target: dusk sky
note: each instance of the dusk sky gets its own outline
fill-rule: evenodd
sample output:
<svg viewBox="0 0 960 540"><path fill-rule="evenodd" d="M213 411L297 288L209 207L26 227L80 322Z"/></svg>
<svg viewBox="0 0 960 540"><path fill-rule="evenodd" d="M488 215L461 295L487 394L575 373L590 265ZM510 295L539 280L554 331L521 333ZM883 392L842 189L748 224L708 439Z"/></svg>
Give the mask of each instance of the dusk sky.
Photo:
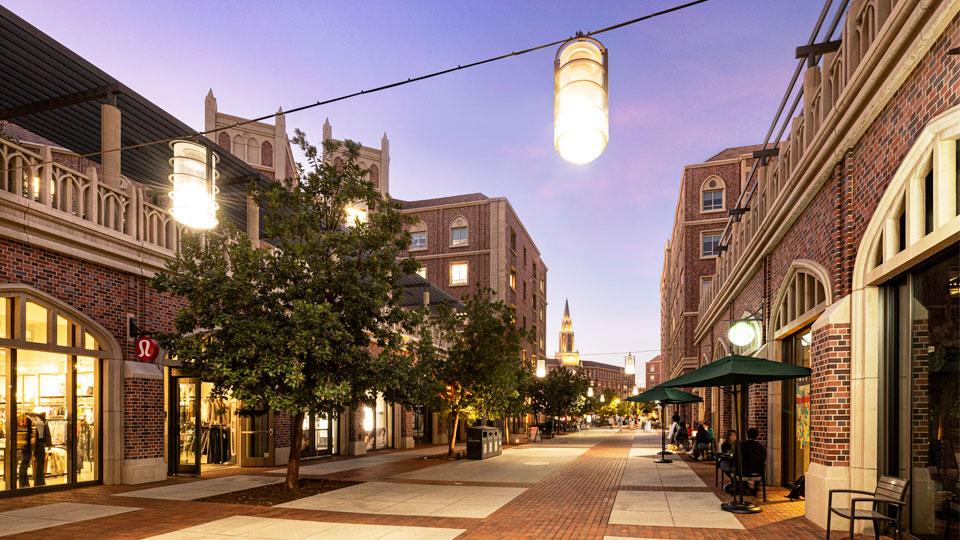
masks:
<svg viewBox="0 0 960 540"><path fill-rule="evenodd" d="M794 48L807 40L823 2L817 0L714 0L688 9L597 36L609 49L610 141L603 155L590 165L569 165L553 149L553 48L286 117L288 129L300 128L318 142L325 117L330 119L334 136L376 146L385 131L390 139L390 188L396 199L420 199L476 192L508 198L541 252L548 274L547 351L554 354L565 297L569 300L581 358L622 364L623 354L601 356L595 353L633 351L641 363L656 355L659 348L659 285L664 245L671 231L682 166L703 161L724 148L761 142L795 65ZM681 3L677 0L566 2L242 2L175 2L7 0L6 7L197 130L203 128L204 96L212 87L222 112L250 118L396 81L590 31Z"/></svg>

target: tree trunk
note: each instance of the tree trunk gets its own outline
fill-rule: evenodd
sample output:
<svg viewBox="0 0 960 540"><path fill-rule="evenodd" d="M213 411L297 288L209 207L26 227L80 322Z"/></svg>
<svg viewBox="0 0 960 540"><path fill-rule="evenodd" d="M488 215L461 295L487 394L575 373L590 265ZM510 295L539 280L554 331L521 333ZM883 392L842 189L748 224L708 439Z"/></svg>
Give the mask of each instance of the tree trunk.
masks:
<svg viewBox="0 0 960 540"><path fill-rule="evenodd" d="M509 427L508 422L505 418L504 421L504 432L506 440L506 444L509 445Z"/></svg>
<svg viewBox="0 0 960 540"><path fill-rule="evenodd" d="M286 490L296 492L299 488L298 482L301 450L303 430L302 431L304 414L302 411L292 416L290 430L291 438L291 444L286 476L285 486Z"/></svg>
<svg viewBox="0 0 960 540"><path fill-rule="evenodd" d="M453 412L452 427L452 431L450 437L449 444L448 457L452 457L454 453L459 423L459 418L460 414L458 409Z"/></svg>

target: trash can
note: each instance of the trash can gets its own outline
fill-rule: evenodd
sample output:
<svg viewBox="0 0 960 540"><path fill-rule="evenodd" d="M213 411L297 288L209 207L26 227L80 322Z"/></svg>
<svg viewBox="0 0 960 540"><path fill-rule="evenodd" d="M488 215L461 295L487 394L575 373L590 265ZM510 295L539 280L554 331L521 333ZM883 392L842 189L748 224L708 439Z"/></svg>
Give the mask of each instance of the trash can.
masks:
<svg viewBox="0 0 960 540"><path fill-rule="evenodd" d="M502 443L499 429L493 427L481 426L472 426L467 428L467 443L466 454L467 458L480 460L498 456L502 453L501 447Z"/></svg>

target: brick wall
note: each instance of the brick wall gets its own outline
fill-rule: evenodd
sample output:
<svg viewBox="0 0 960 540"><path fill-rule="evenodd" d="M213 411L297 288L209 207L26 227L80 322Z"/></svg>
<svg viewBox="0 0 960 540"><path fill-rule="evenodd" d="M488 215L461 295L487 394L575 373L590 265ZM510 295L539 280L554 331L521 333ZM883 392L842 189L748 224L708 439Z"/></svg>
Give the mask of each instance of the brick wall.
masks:
<svg viewBox="0 0 960 540"><path fill-rule="evenodd" d="M274 413L274 447L281 448L289 447L291 443L290 431L292 418L290 414L285 412L278 411Z"/></svg>
<svg viewBox="0 0 960 540"><path fill-rule="evenodd" d="M164 420L163 397L164 392L162 379L132 378L125 378L123 383L124 387L123 405L124 409L124 424L123 428L124 448L124 458L129 459L162 458L164 436L163 432Z"/></svg>
<svg viewBox="0 0 960 540"><path fill-rule="evenodd" d="M749 385L749 402L747 414L747 424L744 433L746 433L746 429L755 428L759 431L758 441L767 446L767 421L769 408L768 399L768 388L766 383Z"/></svg>
<svg viewBox="0 0 960 540"><path fill-rule="evenodd" d="M829 324L812 330L811 365L812 370L810 392L811 462L829 466L849 466L850 442L850 359L851 341L850 324Z"/></svg>

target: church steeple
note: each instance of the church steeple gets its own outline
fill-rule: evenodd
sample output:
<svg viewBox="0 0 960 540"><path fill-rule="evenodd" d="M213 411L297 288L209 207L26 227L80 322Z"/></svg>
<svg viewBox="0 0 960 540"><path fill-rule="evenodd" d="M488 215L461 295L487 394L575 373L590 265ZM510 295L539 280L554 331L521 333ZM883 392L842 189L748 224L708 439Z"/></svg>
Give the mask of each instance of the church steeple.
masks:
<svg viewBox="0 0 960 540"><path fill-rule="evenodd" d="M564 365L579 365L579 355L574 345L574 332L572 326L572 320L570 316L569 305L569 301L565 299L565 305L563 317L561 323L561 329L559 337L559 348L556 356Z"/></svg>

